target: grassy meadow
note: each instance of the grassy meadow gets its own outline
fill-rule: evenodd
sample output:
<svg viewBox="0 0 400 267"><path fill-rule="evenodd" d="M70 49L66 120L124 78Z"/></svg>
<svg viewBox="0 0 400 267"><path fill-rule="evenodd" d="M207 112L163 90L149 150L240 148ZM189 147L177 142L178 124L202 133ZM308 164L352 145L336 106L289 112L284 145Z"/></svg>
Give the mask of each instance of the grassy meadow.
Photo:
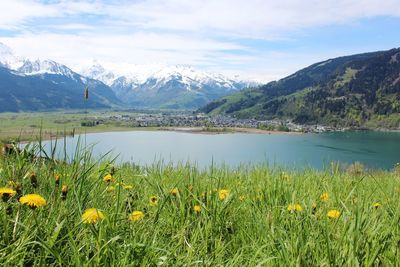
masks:
<svg viewBox="0 0 400 267"><path fill-rule="evenodd" d="M98 132L115 131L137 130L139 129L107 118L108 116L119 115L119 112L86 111L77 111L73 112L61 111L55 112L38 112L30 113L26 112L16 113L0 113L0 141L2 140L8 142L9 140L28 141L36 141L38 138L49 139L56 137L62 137L75 134ZM97 120L102 120L101 124L91 127L85 127L81 125L82 122L87 121L94 121ZM139 130L155 130L155 127L142 128ZM131 114L135 114L133 111Z"/></svg>
<svg viewBox="0 0 400 267"><path fill-rule="evenodd" d="M368 171L357 165L342 171L339 165L335 164L323 171L309 169L297 171L265 166L243 166L236 169L214 166L202 171L190 165L169 165L155 164L147 167L128 164L114 166L112 160L104 158L94 159L89 149L78 150L74 158L63 161L35 157L41 148L33 145L21 152L16 151L0 158L0 195L2 199L0 207L0 266L7 266L259 266L398 266L400 262L400 168L389 171Z"/></svg>

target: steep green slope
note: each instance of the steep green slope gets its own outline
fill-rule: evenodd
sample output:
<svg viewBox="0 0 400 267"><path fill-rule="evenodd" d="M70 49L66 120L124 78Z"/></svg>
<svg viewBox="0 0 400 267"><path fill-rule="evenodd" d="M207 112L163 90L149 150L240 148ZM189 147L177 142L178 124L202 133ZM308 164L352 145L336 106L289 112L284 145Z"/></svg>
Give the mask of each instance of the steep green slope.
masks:
<svg viewBox="0 0 400 267"><path fill-rule="evenodd" d="M299 123L320 123L332 125L351 126L361 126L366 125L373 126L398 127L400 120L400 49L393 49L388 51L360 54L332 59L312 65L276 82L272 82L258 88L249 89L213 102L204 107L200 111L213 114L228 114L239 117L246 118L252 117L261 119L284 118L290 118Z"/></svg>

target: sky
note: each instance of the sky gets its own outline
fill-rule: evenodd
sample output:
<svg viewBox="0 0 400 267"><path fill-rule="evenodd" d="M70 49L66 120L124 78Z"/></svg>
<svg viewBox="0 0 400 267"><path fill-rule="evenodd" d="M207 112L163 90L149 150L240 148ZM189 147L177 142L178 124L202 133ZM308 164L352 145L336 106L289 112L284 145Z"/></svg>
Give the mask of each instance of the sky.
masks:
<svg viewBox="0 0 400 267"><path fill-rule="evenodd" d="M95 60L111 64L117 68L127 68L131 64L147 65L152 64L185 65L192 66L197 69L219 72L228 75L238 75L244 79L250 79L265 82L281 78L313 63L340 56L400 47L400 0L207 0L116 0L112 1L90 0L85 1L29 0L0 0L0 41L8 46L17 54L32 58L51 59L76 69Z"/></svg>

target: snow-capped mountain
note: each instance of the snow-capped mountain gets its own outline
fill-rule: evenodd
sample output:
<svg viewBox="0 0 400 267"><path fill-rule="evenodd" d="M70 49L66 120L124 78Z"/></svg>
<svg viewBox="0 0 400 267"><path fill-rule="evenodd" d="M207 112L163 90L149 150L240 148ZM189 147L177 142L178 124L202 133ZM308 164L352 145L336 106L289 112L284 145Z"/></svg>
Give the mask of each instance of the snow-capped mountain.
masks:
<svg viewBox="0 0 400 267"><path fill-rule="evenodd" d="M11 49L7 46L0 42L0 66L2 66L13 70L17 69L23 65L25 59L22 57L15 55Z"/></svg>
<svg viewBox="0 0 400 267"><path fill-rule="evenodd" d="M80 73L88 77L99 80L110 86L114 91L119 99L123 102L136 107L165 108L196 108L213 100L231 93L236 92L246 87L255 85L255 83L248 82L229 78L221 74L195 70L193 67L181 66L155 65L146 66L134 65L125 66L123 73L111 70L106 68L96 61L90 66L82 69Z"/></svg>
<svg viewBox="0 0 400 267"><path fill-rule="evenodd" d="M116 98L115 94L110 87L99 81L82 76L74 72L66 66L51 60L31 60L14 55L10 48L0 43L0 111L19 111L74 108L108 108L114 106L120 106L120 101ZM84 96L84 87L89 83L90 87L90 101L85 101Z"/></svg>
<svg viewBox="0 0 400 267"><path fill-rule="evenodd" d="M68 67L52 60L37 59L33 60L15 55L9 47L0 43L0 66L12 71L16 75L22 77L36 77L58 86L68 86L77 90L88 82L92 92L96 93L95 88L99 87L99 101L105 105L109 104L122 103L127 107L136 108L144 108L193 109L198 108L214 100L256 84L233 78L229 78L223 75L209 72L196 70L192 67L184 66L172 66L155 64L149 65L135 65L129 64L109 65L105 67L96 61L87 67L75 72Z"/></svg>
<svg viewBox="0 0 400 267"><path fill-rule="evenodd" d="M42 60L38 59L34 61L26 60L24 61L22 66L17 69L18 71L23 73L27 75L50 74L53 74L66 76L72 78L74 77L74 72L66 66L58 63L51 60Z"/></svg>

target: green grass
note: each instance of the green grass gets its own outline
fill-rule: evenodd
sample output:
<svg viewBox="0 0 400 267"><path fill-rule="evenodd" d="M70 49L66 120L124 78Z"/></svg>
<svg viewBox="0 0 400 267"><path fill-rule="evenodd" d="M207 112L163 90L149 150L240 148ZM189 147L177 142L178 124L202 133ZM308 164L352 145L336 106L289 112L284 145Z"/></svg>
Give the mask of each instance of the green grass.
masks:
<svg viewBox="0 0 400 267"><path fill-rule="evenodd" d="M159 164L143 167L128 164L113 166L112 160L93 159L90 150L80 150L68 164L62 161L37 159L30 156L39 151L39 147L33 147L32 153L23 152L0 159L0 182L3 187L11 180L21 185L21 194L38 193L47 200L47 205L34 210L20 204L15 196L0 205L0 266L7 266L83 266L188 266L192 265L219 266L368 266L376 265L391 266L399 265L400 219L400 169L389 171L366 171L357 165L348 172L340 170L337 165L322 171L312 170L294 171L265 166L242 166L236 169L211 166L204 171L189 165L172 166ZM94 207L101 210L107 216L104 220L93 225L82 223L81 217L85 209ZM145 213L143 220L133 222L128 220L128 215L136 209ZM327 212L333 209L339 210L342 215L337 219L327 219ZM303 211L292 213L287 210L288 205L298 203L303 207ZM28 172L36 172L38 187L34 188L28 176ZM114 169L114 182L108 183L103 181L103 177ZM66 201L61 199L61 185L69 185ZM222 189L229 190L229 197L220 201L218 191ZM150 206L150 196L158 196L157 206ZM325 192L329 193L329 199L324 202L320 200L320 195ZM60 186L55 186L54 174L60 174ZM195 205L201 205L202 209L199 215L192 210ZM132 190L117 186L117 182L132 186ZM180 192L175 196L169 194L174 187ZM375 202L381 203L381 208L372 208Z"/></svg>
<svg viewBox="0 0 400 267"><path fill-rule="evenodd" d="M81 111L59 111L55 112L44 112L22 113L0 113L0 140L8 142L9 140L26 141L33 141L40 137L47 139L55 137L61 137L75 134L112 131L143 130L157 130L157 127L133 127L127 122L123 122L112 119L106 118L107 116L120 115L121 112L111 112L91 111L87 112ZM101 124L91 127L82 127L80 123L87 121L95 121L101 119ZM125 114L137 115L139 113L131 112L123 112Z"/></svg>

